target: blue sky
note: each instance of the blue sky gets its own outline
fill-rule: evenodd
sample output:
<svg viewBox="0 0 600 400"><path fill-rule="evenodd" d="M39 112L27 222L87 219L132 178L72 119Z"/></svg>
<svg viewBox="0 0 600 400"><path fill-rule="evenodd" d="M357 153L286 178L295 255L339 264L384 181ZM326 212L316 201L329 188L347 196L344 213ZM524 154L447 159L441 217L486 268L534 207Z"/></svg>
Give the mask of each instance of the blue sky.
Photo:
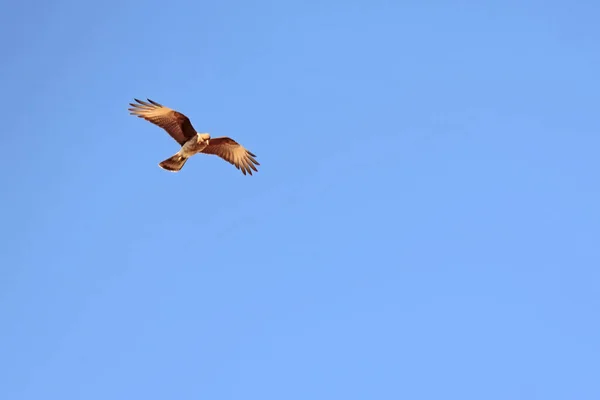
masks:
<svg viewBox="0 0 600 400"><path fill-rule="evenodd" d="M0 17L2 134L0 292L0 398L9 400L93 399L600 399L600 249L599 173L600 35L598 2L516 1L357 1L85 2L2 2ZM234 138L257 155L261 169L250 178L216 157L197 156L178 175L161 170L156 164L176 152L179 146L160 129L126 111L133 98L149 98L188 114L197 130Z"/></svg>

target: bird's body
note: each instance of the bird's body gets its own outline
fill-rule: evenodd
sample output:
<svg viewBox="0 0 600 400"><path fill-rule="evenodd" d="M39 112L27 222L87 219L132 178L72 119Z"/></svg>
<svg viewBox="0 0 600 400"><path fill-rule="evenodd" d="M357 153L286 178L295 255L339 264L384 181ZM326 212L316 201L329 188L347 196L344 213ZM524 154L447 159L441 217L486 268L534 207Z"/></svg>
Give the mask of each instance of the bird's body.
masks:
<svg viewBox="0 0 600 400"><path fill-rule="evenodd" d="M181 148L175 155L159 163L160 167L173 173L181 170L189 158L200 153L217 155L241 170L245 176L247 172L252 176L252 170L257 171L255 165L260 165L256 160L254 155L232 139L227 137L211 138L210 134L196 132L188 117L179 112L163 106L149 99L149 103L134 99L138 104L129 103L134 108L130 108L131 114L144 119L162 128L180 144Z"/></svg>
<svg viewBox="0 0 600 400"><path fill-rule="evenodd" d="M201 152L209 145L210 135L205 133L199 133L194 137L193 137L184 143L180 151L181 155L189 158L194 155Z"/></svg>
<svg viewBox="0 0 600 400"><path fill-rule="evenodd" d="M179 151L171 157L159 163L159 166L164 169L173 172L177 172L183 167L189 158L203 151L209 144L210 135L208 134L198 133L184 143Z"/></svg>

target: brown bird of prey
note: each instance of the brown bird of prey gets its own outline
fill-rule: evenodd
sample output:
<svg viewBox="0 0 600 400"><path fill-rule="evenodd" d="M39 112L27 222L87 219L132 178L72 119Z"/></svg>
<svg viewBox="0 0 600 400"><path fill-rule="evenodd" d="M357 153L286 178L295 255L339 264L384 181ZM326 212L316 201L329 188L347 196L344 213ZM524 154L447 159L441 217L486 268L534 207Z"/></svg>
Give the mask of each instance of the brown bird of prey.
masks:
<svg viewBox="0 0 600 400"><path fill-rule="evenodd" d="M173 156L159 163L160 168L173 172L180 171L188 159L194 155L199 153L216 155L233 165L244 174L248 173L252 176L252 170L257 171L255 165L261 165L255 160L255 155L229 137L223 137L211 138L210 134L196 132L187 116L179 112L169 108L149 99L145 102L134 98L137 104L129 103L133 108L129 108L130 114L144 119L162 128L181 145L181 149Z"/></svg>

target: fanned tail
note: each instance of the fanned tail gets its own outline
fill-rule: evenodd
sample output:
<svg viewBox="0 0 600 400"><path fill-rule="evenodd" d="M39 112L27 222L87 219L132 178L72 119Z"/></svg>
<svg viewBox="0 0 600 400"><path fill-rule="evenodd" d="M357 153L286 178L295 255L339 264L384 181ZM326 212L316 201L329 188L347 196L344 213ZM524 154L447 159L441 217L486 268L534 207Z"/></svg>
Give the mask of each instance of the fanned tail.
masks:
<svg viewBox="0 0 600 400"><path fill-rule="evenodd" d="M167 171L176 172L180 171L183 167L188 159L188 158L181 155L178 153L171 157L159 163L159 166Z"/></svg>

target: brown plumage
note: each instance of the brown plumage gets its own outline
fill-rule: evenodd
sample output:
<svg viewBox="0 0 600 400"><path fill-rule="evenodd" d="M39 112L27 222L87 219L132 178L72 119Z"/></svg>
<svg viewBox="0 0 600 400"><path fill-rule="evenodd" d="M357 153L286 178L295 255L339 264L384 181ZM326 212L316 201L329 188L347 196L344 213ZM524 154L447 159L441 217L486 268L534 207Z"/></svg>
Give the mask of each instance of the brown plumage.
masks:
<svg viewBox="0 0 600 400"><path fill-rule="evenodd" d="M247 172L252 176L252 170L257 171L255 165L261 165L255 160L256 155L247 150L232 139L227 137L220 137L209 140L209 145L201 151L203 153L216 155L220 157L241 170L245 176Z"/></svg>
<svg viewBox="0 0 600 400"><path fill-rule="evenodd" d="M254 165L261 165L255 160L256 156L234 140L228 137L211 138L208 133L198 133L192 125L188 117L181 113L149 99L145 102L134 98L137 104L129 103L134 108L129 108L130 114L144 119L162 128L181 145L180 152L158 164L162 168L174 172L181 170L187 159L196 154L200 153L217 155L233 165L243 173L252 175L252 170L258 171Z"/></svg>

